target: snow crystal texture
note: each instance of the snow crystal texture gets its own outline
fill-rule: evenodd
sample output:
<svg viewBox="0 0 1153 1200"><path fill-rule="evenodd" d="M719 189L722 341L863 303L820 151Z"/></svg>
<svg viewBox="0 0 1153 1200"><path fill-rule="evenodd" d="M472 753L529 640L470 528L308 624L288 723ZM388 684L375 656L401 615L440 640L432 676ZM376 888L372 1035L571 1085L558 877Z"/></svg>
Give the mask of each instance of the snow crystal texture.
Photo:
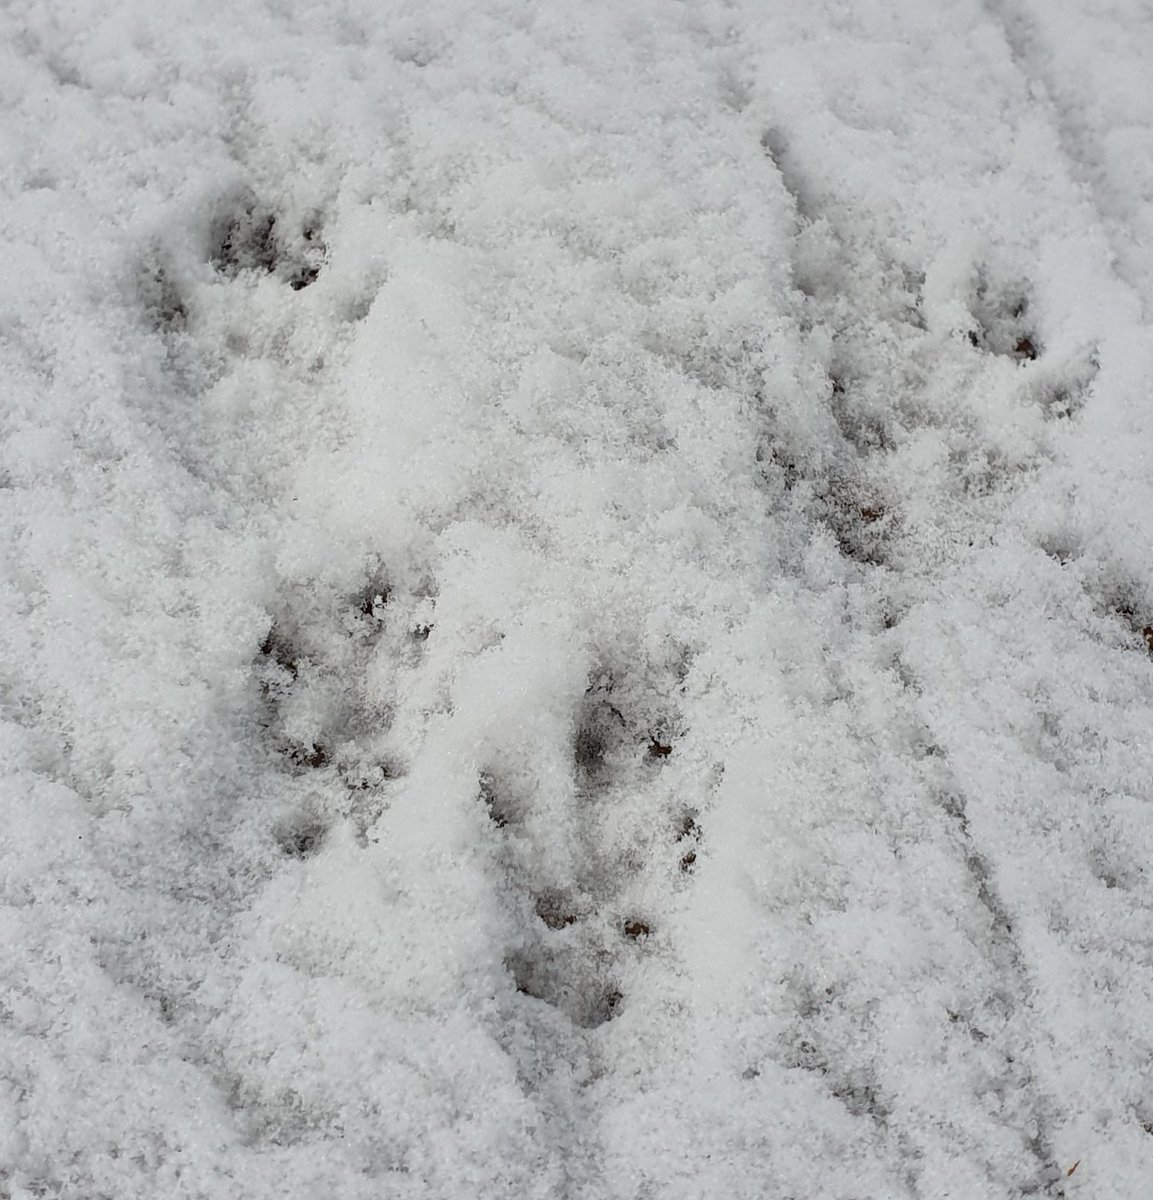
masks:
<svg viewBox="0 0 1153 1200"><path fill-rule="evenodd" d="M998 1200L1045 1197L1139 1200L1153 1189L1153 211L1153 17L1145 0L693 0L272 0L236 5L213 0L14 0L0 9L0 811L0 1195L6 1200Z"/></svg>

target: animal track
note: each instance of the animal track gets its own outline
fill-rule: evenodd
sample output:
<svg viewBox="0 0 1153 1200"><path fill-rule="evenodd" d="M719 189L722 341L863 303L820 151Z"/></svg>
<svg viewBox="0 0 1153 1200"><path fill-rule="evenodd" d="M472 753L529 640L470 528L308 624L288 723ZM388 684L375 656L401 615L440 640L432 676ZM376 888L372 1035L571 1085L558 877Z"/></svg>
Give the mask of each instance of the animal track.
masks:
<svg viewBox="0 0 1153 1200"><path fill-rule="evenodd" d="M1141 603L1130 595L1115 597L1106 607L1119 617L1130 632L1133 644L1142 646L1145 651L1153 656L1153 624L1149 619L1149 612ZM1132 589L1132 595L1137 594L1137 589Z"/></svg>
<svg viewBox="0 0 1153 1200"><path fill-rule="evenodd" d="M545 892L536 897L535 906L535 913L547 927L553 930L567 928L579 919L577 907L572 900L561 894Z"/></svg>
<svg viewBox="0 0 1153 1200"><path fill-rule="evenodd" d="M810 198L810 190L799 171L794 157L790 152L789 138L780 128L770 127L763 131L760 141L764 153L769 157L779 173L785 190L792 196L798 216L804 219L813 219L815 215L814 206Z"/></svg>
<svg viewBox="0 0 1153 1200"><path fill-rule="evenodd" d="M300 821L284 825L277 831L276 840L285 855L296 858L306 858L316 853L322 846L327 830L323 823L308 818Z"/></svg>
<svg viewBox="0 0 1153 1200"><path fill-rule="evenodd" d="M384 620L385 610L391 595L391 590L382 573L376 573L363 588L359 589L353 596L351 601L354 608L364 616L373 619Z"/></svg>
<svg viewBox="0 0 1153 1200"><path fill-rule="evenodd" d="M274 275L294 290L301 290L316 281L324 262L325 247L316 221L306 221L299 228L290 229L271 207L248 195L237 202L233 209L216 222L210 236L209 260L218 273L229 279L236 279L245 273Z"/></svg>
<svg viewBox="0 0 1153 1200"><path fill-rule="evenodd" d="M274 620L259 648L260 655L290 680L295 680L299 674L298 653L293 641L283 626ZM268 696L274 687L281 684L281 680L265 671L261 677L262 692Z"/></svg>
<svg viewBox="0 0 1153 1200"><path fill-rule="evenodd" d="M308 795L324 806L317 819L348 819L361 837L384 810L390 784L406 775L406 756L391 734L396 700L385 686L400 669L412 669L423 648L409 637L412 613L425 611L428 598L398 593L380 569L367 571L363 584L343 592L334 588L323 602L305 589L287 589L286 601L258 648L254 669L262 701L266 745L281 756L288 777L299 781L298 792L308 777Z"/></svg>
<svg viewBox="0 0 1153 1200"><path fill-rule="evenodd" d="M1036 1081L1023 1054L1010 1039L1016 1013L1016 996L1028 995L1025 965L1012 918L1001 899L989 864L974 840L966 797L958 790L950 787L939 798L942 810L955 825L965 865L977 898L988 919L988 954L1005 984L986 1002L985 1015L949 1013L949 1021L963 1028L973 1042L984 1043L994 1040L1004 1078L999 1087L1020 1096L1035 1131L1025 1142L1035 1161L1037 1177L1045 1177L1054 1159L1052 1148L1039 1130L1044 1127Z"/></svg>
<svg viewBox="0 0 1153 1200"><path fill-rule="evenodd" d="M151 324L159 333L169 335L183 332L187 323L188 313L184 297L174 278L171 266L165 265L155 256L150 256L141 264L137 284L140 301Z"/></svg>
<svg viewBox="0 0 1153 1200"><path fill-rule="evenodd" d="M603 778L609 769L614 753L619 751L625 740L626 721L620 710L612 701L613 681L607 674L590 686L586 693L574 734L572 752L579 777L590 783Z"/></svg>
<svg viewBox="0 0 1153 1200"><path fill-rule="evenodd" d="M682 873L691 873L696 863L698 847L701 840L701 830L695 813L685 813L679 821L677 828L676 844L679 855L679 868Z"/></svg>
<svg viewBox="0 0 1153 1200"><path fill-rule="evenodd" d="M884 565L887 539L893 520L884 500L865 490L857 481L833 481L823 498L823 514L825 522L832 533L842 554L864 565L873 566Z"/></svg>
<svg viewBox="0 0 1153 1200"><path fill-rule="evenodd" d="M864 456L892 448L893 440L889 415L862 395L862 389L856 386L846 373L834 370L830 375L831 393L831 413L844 440Z"/></svg>
<svg viewBox="0 0 1153 1200"><path fill-rule="evenodd" d="M841 1040L839 1034L827 1032L830 1025L835 1029L844 1019L845 998L836 984L821 986L815 984L801 969L792 980L794 1018L789 1027L780 1035L775 1056L784 1067L809 1071L821 1079L829 1095L838 1100L852 1115L867 1117L883 1126L888 1120L889 1108L880 1098L880 1084L873 1071L863 1064L845 1064L841 1053L828 1050L828 1043L837 1046ZM760 1072L754 1065L745 1076L754 1079Z"/></svg>
<svg viewBox="0 0 1153 1200"><path fill-rule="evenodd" d="M675 760L679 718L627 668L615 666L595 673L575 706L569 746L573 827L569 869L553 867L553 876L541 877L542 854L531 846L537 804L548 804L548 797L519 793L492 768L481 773L477 793L497 831L517 907L524 914L519 942L510 949L505 961L518 992L548 1004L578 1029L593 1030L621 1012L626 998L622 955L645 954L656 920L629 898L644 871L661 877L660 845L672 843L686 873L694 860L700 827L684 813L652 822L643 813L666 811L665 765Z"/></svg>
<svg viewBox="0 0 1153 1200"><path fill-rule="evenodd" d="M1019 285L993 285L984 269L978 272L977 280L969 306L974 323L967 333L968 342L975 348L1006 357L1020 363L1031 362L1039 357L1041 350L1039 339L1029 317L1030 301L1027 291Z"/></svg>
<svg viewBox="0 0 1153 1200"><path fill-rule="evenodd" d="M279 256L274 236L276 218L270 209L252 200L245 203L235 212L222 219L214 229L209 259L216 270L229 278L235 278L243 271L249 270L270 273L276 269Z"/></svg>
<svg viewBox="0 0 1153 1200"><path fill-rule="evenodd" d="M1011 377L1016 396L1039 407L1048 419L1062 419L1074 412L1087 387L1044 339L1039 302L1024 282L995 278L987 267L978 271L965 301L967 316L957 328L954 307L940 329L936 275L927 280L873 215L843 201L808 165L804 127L769 132L762 139L796 205L793 272L797 325L812 347L812 369L825 371L825 386L809 393L828 407L821 421L830 434L813 446L764 448L757 458L770 486L790 490L829 529L845 559L886 570L898 584L903 563L913 560L921 535L902 472L917 441L942 447L942 501L954 503L959 541L984 528L982 495L1010 489L1042 452L1019 448L967 401L962 389L932 373L941 356L941 334L951 332L956 341L946 348L962 379L984 369L999 388ZM838 989L839 953L817 949L783 998L784 1029L771 1054L784 1068L811 1072L848 1113L872 1122L883 1140L917 1140L922 1135L889 1105L896 1077L873 1049L872 1009L852 987ZM997 992L1009 997L1028 994L1013 913L1007 909L960 794L943 801L950 856L963 873L986 971ZM959 1054L974 1055L1033 1131L1044 1124L1040 1088L1030 1071L1021 1011L996 1012L999 1001L966 996L955 1012ZM921 746L909 749L932 780L949 769L928 735ZM690 816L677 842L682 873L696 866L695 821ZM888 598L877 597L877 629L898 624ZM1026 1168L1030 1182L1041 1177L1047 1148L1040 1142ZM744 1079L755 1080L763 1065L753 1061ZM813 145L813 162L821 162L825 148ZM1005 376L1005 362L1019 367L1017 376ZM873 579L887 592L889 575ZM1036 408L1025 425L1038 428ZM887 245L901 262L886 261Z"/></svg>
<svg viewBox="0 0 1153 1200"><path fill-rule="evenodd" d="M1084 405L1085 397L1082 389L1074 388L1058 387L1048 394L1042 401L1042 411L1047 420L1066 420L1076 416Z"/></svg>
<svg viewBox="0 0 1153 1200"><path fill-rule="evenodd" d="M286 753L291 762L298 766L309 769L318 769L327 765L329 761L329 752L323 744L314 742L309 744L292 744L286 749Z"/></svg>
<svg viewBox="0 0 1153 1200"><path fill-rule="evenodd" d="M1045 419L1051 421L1070 420L1078 415L1088 400L1094 380L1099 370L1099 364L1095 350L1066 365L1052 377L1039 379L1033 393Z"/></svg>
<svg viewBox="0 0 1153 1200"><path fill-rule="evenodd" d="M815 361L826 372L827 388L823 397L828 435L796 449L778 445L757 454L768 485L788 493L803 482L809 485L811 517L827 526L843 556L867 567L882 566L889 556L889 543L898 529L896 507L878 482L888 472L882 463L904 440L903 420L916 425L924 421L927 407L920 400L926 383L917 363L918 347L928 338L923 307L924 272L882 256L875 239L863 236L858 224L806 169L803 139L776 127L762 135L761 145L778 167L786 190L792 195L799 219L793 246L793 269L798 325L812 337Z"/></svg>
<svg viewBox="0 0 1153 1200"><path fill-rule="evenodd" d="M481 772L478 785L478 795L486 810L490 819L497 828L504 828L511 824L516 824L519 819L519 812L505 785L495 773L486 770Z"/></svg>

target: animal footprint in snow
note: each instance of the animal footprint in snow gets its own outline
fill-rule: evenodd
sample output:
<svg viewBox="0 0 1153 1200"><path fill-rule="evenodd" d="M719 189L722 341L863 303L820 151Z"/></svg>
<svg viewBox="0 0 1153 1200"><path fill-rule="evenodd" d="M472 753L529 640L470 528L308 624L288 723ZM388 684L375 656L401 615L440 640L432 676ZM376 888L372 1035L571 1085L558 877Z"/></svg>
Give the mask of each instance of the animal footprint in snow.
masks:
<svg viewBox="0 0 1153 1200"><path fill-rule="evenodd" d="M1009 286L994 288L982 272L970 301L970 310L974 323L967 333L967 339L972 347L1022 363L1035 361L1040 356L1040 342L1029 318L1030 300L1022 289Z"/></svg>
<svg viewBox="0 0 1153 1200"><path fill-rule="evenodd" d="M276 832L276 839L282 851L289 857L300 858L310 857L320 849L327 832L322 824L313 820L303 819L278 828Z"/></svg>
<svg viewBox="0 0 1153 1200"><path fill-rule="evenodd" d="M690 813L684 816L679 825L677 842L682 851L679 864L680 871L684 873L690 873L697 862L697 848L701 835L701 830L694 816Z"/></svg>
<svg viewBox="0 0 1153 1200"><path fill-rule="evenodd" d="M260 202L249 192L239 198L216 222L211 234L208 258L218 273L228 279L236 279L245 273L274 275L297 291L309 286L318 278L325 256L325 248L320 236L317 222L311 220L295 231L270 207Z"/></svg>

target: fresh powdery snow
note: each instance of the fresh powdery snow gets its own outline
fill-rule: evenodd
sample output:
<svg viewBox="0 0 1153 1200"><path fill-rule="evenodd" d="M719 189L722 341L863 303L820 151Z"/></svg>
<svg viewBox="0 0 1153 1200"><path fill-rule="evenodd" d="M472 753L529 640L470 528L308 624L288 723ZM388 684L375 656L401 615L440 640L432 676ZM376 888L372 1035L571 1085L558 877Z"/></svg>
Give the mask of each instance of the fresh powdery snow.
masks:
<svg viewBox="0 0 1153 1200"><path fill-rule="evenodd" d="M0 1197L9 1200L1141 1200L1153 1195L1153 18L1148 0L175 0L11 0L0 8L0 765Z"/></svg>

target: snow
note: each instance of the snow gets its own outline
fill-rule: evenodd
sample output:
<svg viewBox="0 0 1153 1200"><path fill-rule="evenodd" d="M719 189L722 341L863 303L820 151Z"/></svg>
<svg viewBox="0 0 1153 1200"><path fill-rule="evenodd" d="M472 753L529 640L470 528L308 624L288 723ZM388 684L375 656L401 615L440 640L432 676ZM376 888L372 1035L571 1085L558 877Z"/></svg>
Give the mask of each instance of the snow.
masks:
<svg viewBox="0 0 1153 1200"><path fill-rule="evenodd" d="M0 1197L81 1200L509 1197L516 1200L944 1200L1145 1195L1152 1166L1153 638L1151 242L1153 21L1142 0L864 0L530 3L509 0L244 4L20 0L0 12L1 405L0 410Z"/></svg>

